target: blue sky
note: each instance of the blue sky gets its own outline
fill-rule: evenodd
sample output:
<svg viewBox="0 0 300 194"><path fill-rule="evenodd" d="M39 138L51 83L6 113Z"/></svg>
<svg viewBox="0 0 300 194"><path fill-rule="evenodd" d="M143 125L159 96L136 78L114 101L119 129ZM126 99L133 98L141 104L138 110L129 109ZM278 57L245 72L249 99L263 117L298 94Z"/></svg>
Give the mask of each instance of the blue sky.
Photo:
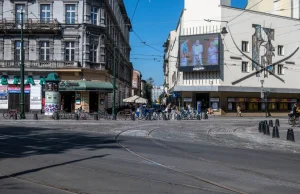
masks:
<svg viewBox="0 0 300 194"><path fill-rule="evenodd" d="M154 80L155 85L163 85L164 80L163 69L163 44L166 40L170 31L175 29L184 4L184 0L139 0L139 3L132 21L133 29L141 39L153 48L151 48L143 44L139 38L132 32L130 36L131 52L131 62L133 63L133 67L141 72L144 80L146 80L151 76ZM137 0L124 0L129 18L131 19L136 6ZM232 0L232 6L239 7L244 7L248 0Z"/></svg>

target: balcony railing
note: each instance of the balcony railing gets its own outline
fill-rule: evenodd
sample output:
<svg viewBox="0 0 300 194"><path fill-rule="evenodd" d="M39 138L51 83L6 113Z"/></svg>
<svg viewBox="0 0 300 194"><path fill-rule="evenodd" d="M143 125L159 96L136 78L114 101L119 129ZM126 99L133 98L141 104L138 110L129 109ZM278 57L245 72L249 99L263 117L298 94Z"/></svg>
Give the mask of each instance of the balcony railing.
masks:
<svg viewBox="0 0 300 194"><path fill-rule="evenodd" d="M24 64L25 68L41 68L45 69L66 68L81 68L79 62L75 61L25 61ZM0 68L19 68L20 66L20 61L6 60L1 60L0 63Z"/></svg>
<svg viewBox="0 0 300 194"><path fill-rule="evenodd" d="M23 29L24 27L24 33L31 33L43 31L52 31L54 32L60 30L60 25L56 19L50 20L29 19L26 19L25 21L24 19L24 24ZM7 19L5 18L0 20L0 31L9 31L20 30L21 28L21 21L17 20Z"/></svg>

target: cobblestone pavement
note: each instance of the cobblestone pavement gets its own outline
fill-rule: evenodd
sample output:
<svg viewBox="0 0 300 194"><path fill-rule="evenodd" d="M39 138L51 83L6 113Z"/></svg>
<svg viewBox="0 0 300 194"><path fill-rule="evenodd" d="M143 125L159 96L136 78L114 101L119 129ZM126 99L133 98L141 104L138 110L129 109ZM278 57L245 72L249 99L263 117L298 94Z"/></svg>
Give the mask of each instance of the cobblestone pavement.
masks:
<svg viewBox="0 0 300 194"><path fill-rule="evenodd" d="M217 193L296 193L300 193L300 180L299 127L294 128L296 142L289 142L285 140L285 135L288 125L284 118L280 120L280 139L273 139L269 136L258 133L258 123L265 118L242 118L216 117L208 120L194 121L127 121L61 120L57 121L51 120L1 120L0 131L0 193L11 194L25 193L23 194L54 193L96 194L101 193L110 194L171 193L182 194Z"/></svg>

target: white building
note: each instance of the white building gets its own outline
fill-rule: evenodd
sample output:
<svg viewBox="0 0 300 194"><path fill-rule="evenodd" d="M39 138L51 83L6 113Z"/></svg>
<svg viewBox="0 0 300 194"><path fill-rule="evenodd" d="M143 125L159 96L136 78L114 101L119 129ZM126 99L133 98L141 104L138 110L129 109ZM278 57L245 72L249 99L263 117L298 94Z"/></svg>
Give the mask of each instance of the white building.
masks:
<svg viewBox="0 0 300 194"><path fill-rule="evenodd" d="M271 14L229 7L229 1L212 0L208 1L202 0L185 0L183 12L179 20L176 30L171 32L166 43L165 80L168 84L169 92L176 96L172 100L181 106L188 102L192 101L192 105L196 107L197 102L201 100L203 108L212 107L219 114L228 114L236 112L236 108L239 104L245 114L264 114L266 107L266 101L261 99L262 83L263 79L263 90L271 93L268 99L268 110L273 114L285 113L289 111L293 103L299 101L300 86L296 84L300 76L300 51L296 52L290 59L282 60L292 54L299 46L300 40L297 29L300 24L299 20L288 17L279 16ZM273 75L264 71L257 74L254 73L261 68L244 56L245 54L260 64L262 59L270 61L262 65L263 67L278 61L281 61L270 70L275 74ZM266 48L262 46L268 44L269 48L274 47L274 57L266 56ZM229 33L224 36L220 33L224 26ZM204 51L200 54L194 55L196 49ZM200 40L201 47L196 45L196 40ZM250 77L237 82L237 80L246 76ZM260 38L266 41L260 45ZM269 37L266 32L270 32ZM233 40L236 42L236 47Z"/></svg>
<svg viewBox="0 0 300 194"><path fill-rule="evenodd" d="M152 90L151 91L151 98L153 103L158 102L160 95L164 93L164 87L162 86L153 86Z"/></svg>

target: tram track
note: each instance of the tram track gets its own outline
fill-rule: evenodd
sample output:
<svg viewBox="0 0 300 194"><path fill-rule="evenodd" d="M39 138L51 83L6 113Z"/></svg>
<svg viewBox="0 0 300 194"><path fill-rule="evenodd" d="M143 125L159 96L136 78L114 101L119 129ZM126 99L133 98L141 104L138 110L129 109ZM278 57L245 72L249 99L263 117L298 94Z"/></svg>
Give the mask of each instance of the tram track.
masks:
<svg viewBox="0 0 300 194"><path fill-rule="evenodd" d="M118 144L126 150L137 157L138 157L153 164L169 170L177 173L186 177L188 177L203 183L209 184L208 185L217 187L217 188L225 190L227 192L241 194L246 194L245 192L237 190L233 188L225 186L215 182L209 180L202 177L196 176L189 173L184 172L175 168L176 167L171 167L165 164L163 164L161 163L148 158L141 155L128 148L124 145L118 141L119 136L120 136L124 133L129 131L132 129L128 129L128 130L123 131L118 134L115 139ZM160 128L156 128L152 130L148 133L149 135L153 130L157 130Z"/></svg>
<svg viewBox="0 0 300 194"><path fill-rule="evenodd" d="M159 179L151 178L140 176L133 175L128 173L124 173L116 171L109 170L98 168L89 167L73 164L64 164L63 166L75 169L81 169L89 171L106 173L117 176L121 176L129 178L146 182L151 182L169 185L198 190L205 191L211 191L219 193L229 193L227 192L223 192L216 190L208 188L201 187L193 185L180 183L178 182L161 180ZM10 173L12 174L2 172L1 174L0 172L0 179L7 178L9 178L20 181L30 184L39 185L45 187L51 188L55 190L59 190L67 193L78 194L90 194L85 192L84 192L70 188L67 188L62 186L58 184L51 184L46 182L42 180L33 179L29 178L25 178L17 175L18 173ZM7 152L0 152L0 154L7 155L20 158L39 162L43 164L52 164L54 167L57 163L57 162L53 160L49 160L41 159L34 157L33 158L34 154L30 156L27 155L9 153ZM124 131L122 132L128 131L128 129ZM4 144L8 145L10 144L6 143ZM28 156L26 157L23 156Z"/></svg>
<svg viewBox="0 0 300 194"><path fill-rule="evenodd" d="M181 153L182 154L186 157L192 158L193 159L200 160L205 162L219 164L219 165L231 168L232 170L236 170L241 172L248 173L260 176L269 180L278 182L284 182L281 184L285 185L289 184L291 186L295 188L300 189L300 183L299 183L295 181L286 180L272 177L257 171L235 166L222 162L214 160L207 159L199 156L196 156L187 152L186 151L186 150L176 147L171 147L161 142L159 142L155 139L153 138L151 134L155 131L159 130L161 128L158 128L150 130L147 136L153 143L159 146L169 150L175 154ZM212 130L214 129L209 129L207 132L207 134L211 136ZM239 129L234 129L230 132L234 133Z"/></svg>

